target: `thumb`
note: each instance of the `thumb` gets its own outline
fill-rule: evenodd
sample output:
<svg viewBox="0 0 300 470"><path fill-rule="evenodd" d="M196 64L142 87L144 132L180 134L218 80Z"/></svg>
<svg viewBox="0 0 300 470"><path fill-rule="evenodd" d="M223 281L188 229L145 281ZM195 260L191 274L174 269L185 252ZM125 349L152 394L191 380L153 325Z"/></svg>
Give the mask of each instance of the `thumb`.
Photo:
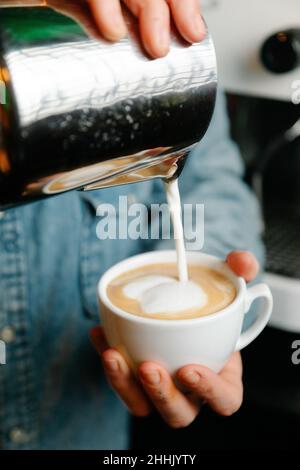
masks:
<svg viewBox="0 0 300 470"><path fill-rule="evenodd" d="M228 254L226 261L228 265L232 270L235 274L242 277L248 282L252 281L257 275L259 271L259 264L255 257L252 253L245 251L234 251Z"/></svg>

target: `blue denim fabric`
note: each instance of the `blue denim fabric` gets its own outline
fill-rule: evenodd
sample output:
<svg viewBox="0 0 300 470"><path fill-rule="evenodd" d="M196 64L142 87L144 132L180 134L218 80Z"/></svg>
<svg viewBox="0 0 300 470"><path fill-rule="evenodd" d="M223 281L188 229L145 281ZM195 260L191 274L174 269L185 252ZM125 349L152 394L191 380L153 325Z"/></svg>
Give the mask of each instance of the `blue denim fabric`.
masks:
<svg viewBox="0 0 300 470"><path fill-rule="evenodd" d="M145 250L165 247L165 242L153 243L129 240L97 240L96 225L98 221L95 210L100 202L109 202L117 206L119 195L129 195L137 201L148 204L165 200L161 182L157 181L87 193L73 192L45 201L7 211L0 220L0 334L9 325L16 335L7 345L7 364L0 367L0 449L125 449L128 443L127 426L128 415L124 406L106 384L98 358L89 342L88 331L98 320L96 284L102 273L113 264L129 256ZM205 241L204 251L223 257L232 249L250 249L262 262L263 250L260 238L260 217L256 200L242 181L243 169L238 150L229 138L224 98L220 96L212 125L202 143L192 152L181 179L181 190L184 202L205 204ZM118 214L121 218L127 214Z"/></svg>

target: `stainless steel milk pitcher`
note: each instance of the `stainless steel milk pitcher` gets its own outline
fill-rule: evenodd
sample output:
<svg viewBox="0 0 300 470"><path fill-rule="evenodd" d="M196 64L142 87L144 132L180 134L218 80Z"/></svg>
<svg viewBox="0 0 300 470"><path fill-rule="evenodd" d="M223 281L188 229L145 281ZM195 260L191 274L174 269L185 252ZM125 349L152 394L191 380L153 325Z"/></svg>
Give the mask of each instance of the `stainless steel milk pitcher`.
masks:
<svg viewBox="0 0 300 470"><path fill-rule="evenodd" d="M74 189L90 190L160 177L170 179L179 174L189 150L202 138L208 127L214 107L217 84L216 61L212 40L208 33L204 41L191 45L183 42L174 30L170 53L164 58L154 60L147 57L140 42L135 19L128 14L127 22L129 35L119 43L112 44L100 38L94 38L92 28L88 31L77 19L89 14L84 0L69 0L57 2L60 11L41 0L8 0L0 3L0 82L2 99L0 121L0 210Z"/></svg>

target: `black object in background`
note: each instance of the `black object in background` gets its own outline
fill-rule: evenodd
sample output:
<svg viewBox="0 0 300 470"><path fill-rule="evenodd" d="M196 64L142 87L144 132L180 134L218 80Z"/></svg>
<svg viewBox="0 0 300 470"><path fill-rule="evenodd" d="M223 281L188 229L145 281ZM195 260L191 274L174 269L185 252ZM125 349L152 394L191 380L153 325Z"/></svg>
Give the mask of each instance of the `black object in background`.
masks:
<svg viewBox="0 0 300 470"><path fill-rule="evenodd" d="M145 419L132 418L132 449L156 448L161 450L166 449L233 450L298 450L300 439L300 365L294 365L292 361L292 345L295 340L300 340L300 334L290 333L267 327L255 341L242 351L244 367L244 401L240 410L231 417L219 417L205 406L196 420L187 429L171 430L156 413ZM260 176L261 201L263 208L266 229L264 234L267 251L267 270L295 278L299 272L296 262L300 257L300 152L299 137L289 139L289 131L300 117L300 107L289 103L272 100L231 95L228 100L233 137L241 149L246 165L246 180L251 186L255 177ZM290 263L290 256L295 261Z"/></svg>
<svg viewBox="0 0 300 470"><path fill-rule="evenodd" d="M262 46L261 53L261 59L266 69L273 73L280 74L290 72L296 69L300 63L300 29L290 29L285 31L281 31L269 37Z"/></svg>
<svg viewBox="0 0 300 470"><path fill-rule="evenodd" d="M131 425L131 448L135 450L142 449L153 449L160 450L169 449L178 451L182 449L221 450L298 450L300 438L300 366L292 363L291 356L294 351L291 346L297 335L284 332L268 327L255 341L243 351L245 396L243 405L237 413L230 417L220 417L205 406L195 421L187 428L176 430L170 429L156 413L146 418L132 418Z"/></svg>
<svg viewBox="0 0 300 470"><path fill-rule="evenodd" d="M239 145L246 164L246 180L255 190L261 202L264 217L265 231L264 235L267 251L266 271L296 279L300 279L300 105L276 100L230 95L229 100L229 110L231 118L233 138Z"/></svg>

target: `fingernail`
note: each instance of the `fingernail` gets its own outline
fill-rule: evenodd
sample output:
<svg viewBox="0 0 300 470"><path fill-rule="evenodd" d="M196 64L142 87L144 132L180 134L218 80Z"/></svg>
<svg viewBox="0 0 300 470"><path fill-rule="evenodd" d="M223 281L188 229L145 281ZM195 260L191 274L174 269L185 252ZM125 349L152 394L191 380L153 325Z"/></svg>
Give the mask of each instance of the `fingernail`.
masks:
<svg viewBox="0 0 300 470"><path fill-rule="evenodd" d="M167 29L158 21L153 24L155 24L154 31L156 39L157 46L159 47L160 51L165 52L169 49L170 39L170 35L168 29Z"/></svg>
<svg viewBox="0 0 300 470"><path fill-rule="evenodd" d="M118 30L119 36L122 38L124 38L127 34L128 33L126 25L121 21L117 21L116 26Z"/></svg>
<svg viewBox="0 0 300 470"><path fill-rule="evenodd" d="M150 370L145 373L143 373L143 378L151 385L157 385L159 384L161 379L159 371L158 371L154 369L152 370L150 372Z"/></svg>
<svg viewBox="0 0 300 470"><path fill-rule="evenodd" d="M106 35L107 39L114 41L118 41L123 38L127 35L127 28L126 26L120 18L116 17L117 18L114 18L113 28L109 31L107 31Z"/></svg>
<svg viewBox="0 0 300 470"><path fill-rule="evenodd" d="M195 384L198 382L200 378L198 374L194 371L187 371L181 374L181 376L182 380L186 382L191 384Z"/></svg>
<svg viewBox="0 0 300 470"><path fill-rule="evenodd" d="M168 48L169 47L170 39L169 31L163 27L162 28L160 34L160 43L161 47L166 48Z"/></svg>
<svg viewBox="0 0 300 470"><path fill-rule="evenodd" d="M204 36L205 32L204 30L203 21L201 17L197 13L194 19L194 25L195 33L200 36Z"/></svg>
<svg viewBox="0 0 300 470"><path fill-rule="evenodd" d="M117 372L119 369L119 364L117 360L113 359L109 360L104 360L105 367L107 368L109 372Z"/></svg>

